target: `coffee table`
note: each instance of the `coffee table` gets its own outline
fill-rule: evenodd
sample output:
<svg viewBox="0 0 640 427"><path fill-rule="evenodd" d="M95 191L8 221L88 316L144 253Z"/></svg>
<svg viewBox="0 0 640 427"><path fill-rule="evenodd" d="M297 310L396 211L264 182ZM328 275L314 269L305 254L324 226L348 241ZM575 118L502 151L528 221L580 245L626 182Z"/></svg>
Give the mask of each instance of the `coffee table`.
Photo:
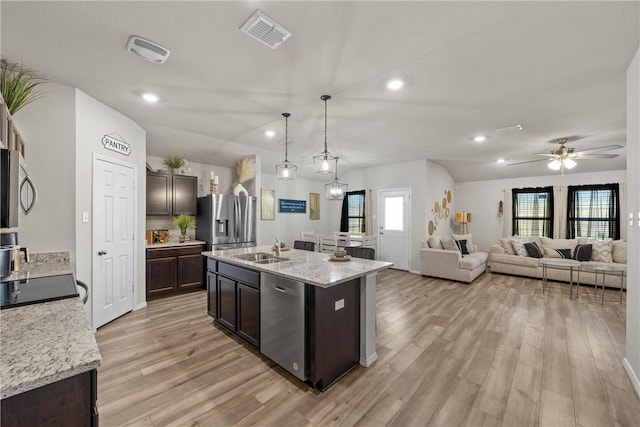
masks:
<svg viewBox="0 0 640 427"><path fill-rule="evenodd" d="M579 273L582 264L576 260L566 259L542 258L539 261L539 265L543 266L542 288L544 293L547 286L547 272L548 268L561 269L570 271L570 299L573 299L573 285L574 287L573 275L574 271L578 272L576 284L578 288L576 292L576 298L578 298L579 286Z"/></svg>
<svg viewBox="0 0 640 427"><path fill-rule="evenodd" d="M594 273L595 275L594 279L595 295L597 298L598 282L598 276L600 272L602 279L602 284L601 282L602 291L601 304L604 304L605 278L607 274L620 277L620 303L622 303L623 297L623 292L624 278L626 275L626 268L621 266L601 265L583 264L581 268L584 271L589 271Z"/></svg>

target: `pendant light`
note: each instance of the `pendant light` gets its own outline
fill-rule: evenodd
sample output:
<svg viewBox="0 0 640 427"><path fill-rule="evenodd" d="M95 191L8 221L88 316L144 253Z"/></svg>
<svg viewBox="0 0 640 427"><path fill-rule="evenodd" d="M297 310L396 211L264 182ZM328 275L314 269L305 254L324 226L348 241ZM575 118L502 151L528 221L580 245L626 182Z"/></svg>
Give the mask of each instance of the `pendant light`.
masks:
<svg viewBox="0 0 640 427"><path fill-rule="evenodd" d="M288 113L281 113L285 118L285 160L281 163L275 166L276 170L277 178L281 180L295 180L296 176L297 167L288 161L288 118L292 114Z"/></svg>
<svg viewBox="0 0 640 427"><path fill-rule="evenodd" d="M337 170L337 162L338 158L336 156L335 160L335 164L336 168L334 178L332 182L325 184L325 190L326 196L328 200L343 200L347 192L348 184L338 179Z"/></svg>
<svg viewBox="0 0 640 427"><path fill-rule="evenodd" d="M323 95L319 98L324 102L324 107L325 111L324 118L325 121L324 126L324 151L317 155L313 157L314 169L316 173L329 174L335 174L337 162L338 158L328 152L327 145L327 100L331 99L331 95Z"/></svg>

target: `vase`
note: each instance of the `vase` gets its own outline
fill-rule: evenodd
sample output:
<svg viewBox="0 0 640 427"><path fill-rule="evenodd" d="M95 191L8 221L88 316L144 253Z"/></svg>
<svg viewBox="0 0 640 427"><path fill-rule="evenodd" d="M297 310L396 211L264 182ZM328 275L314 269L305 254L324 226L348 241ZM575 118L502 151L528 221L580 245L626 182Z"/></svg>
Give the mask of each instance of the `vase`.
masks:
<svg viewBox="0 0 640 427"><path fill-rule="evenodd" d="M185 243L186 241L186 232L182 232L184 233L181 233L179 240L180 243Z"/></svg>
<svg viewBox="0 0 640 427"><path fill-rule="evenodd" d="M233 194L236 195L241 195L248 196L248 191L243 187L241 183L239 183L234 187Z"/></svg>

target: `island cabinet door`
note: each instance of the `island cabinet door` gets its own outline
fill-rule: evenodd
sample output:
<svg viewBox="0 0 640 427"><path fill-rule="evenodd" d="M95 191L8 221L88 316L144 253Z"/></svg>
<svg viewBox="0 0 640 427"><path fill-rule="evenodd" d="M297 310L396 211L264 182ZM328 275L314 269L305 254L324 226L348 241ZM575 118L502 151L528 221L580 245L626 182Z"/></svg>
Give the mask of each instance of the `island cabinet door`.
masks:
<svg viewBox="0 0 640 427"><path fill-rule="evenodd" d="M352 369L359 364L360 330L360 293L359 278L348 282L326 288L322 288L308 285L309 304L308 317L309 378L315 387L323 391Z"/></svg>
<svg viewBox="0 0 640 427"><path fill-rule="evenodd" d="M236 331L236 282L223 276L218 276L217 286L218 288L218 315L217 319L219 323L233 331Z"/></svg>
<svg viewBox="0 0 640 427"><path fill-rule="evenodd" d="M215 319L217 311L217 276L214 272L208 271L207 274L207 288L208 300L207 304L208 314Z"/></svg>
<svg viewBox="0 0 640 427"><path fill-rule="evenodd" d="M255 346L259 348L260 314L260 292L259 290L241 283L237 283L237 304L238 320L237 331L240 336Z"/></svg>

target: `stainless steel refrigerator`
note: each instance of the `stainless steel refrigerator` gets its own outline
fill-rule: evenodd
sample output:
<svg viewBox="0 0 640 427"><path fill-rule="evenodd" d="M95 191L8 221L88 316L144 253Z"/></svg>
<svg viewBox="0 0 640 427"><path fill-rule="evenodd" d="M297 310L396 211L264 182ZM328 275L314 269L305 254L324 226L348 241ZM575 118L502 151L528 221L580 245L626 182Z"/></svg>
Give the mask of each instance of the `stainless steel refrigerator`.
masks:
<svg viewBox="0 0 640 427"><path fill-rule="evenodd" d="M256 246L256 197L215 194L197 198L196 233L196 239L206 242L206 250L216 250Z"/></svg>

